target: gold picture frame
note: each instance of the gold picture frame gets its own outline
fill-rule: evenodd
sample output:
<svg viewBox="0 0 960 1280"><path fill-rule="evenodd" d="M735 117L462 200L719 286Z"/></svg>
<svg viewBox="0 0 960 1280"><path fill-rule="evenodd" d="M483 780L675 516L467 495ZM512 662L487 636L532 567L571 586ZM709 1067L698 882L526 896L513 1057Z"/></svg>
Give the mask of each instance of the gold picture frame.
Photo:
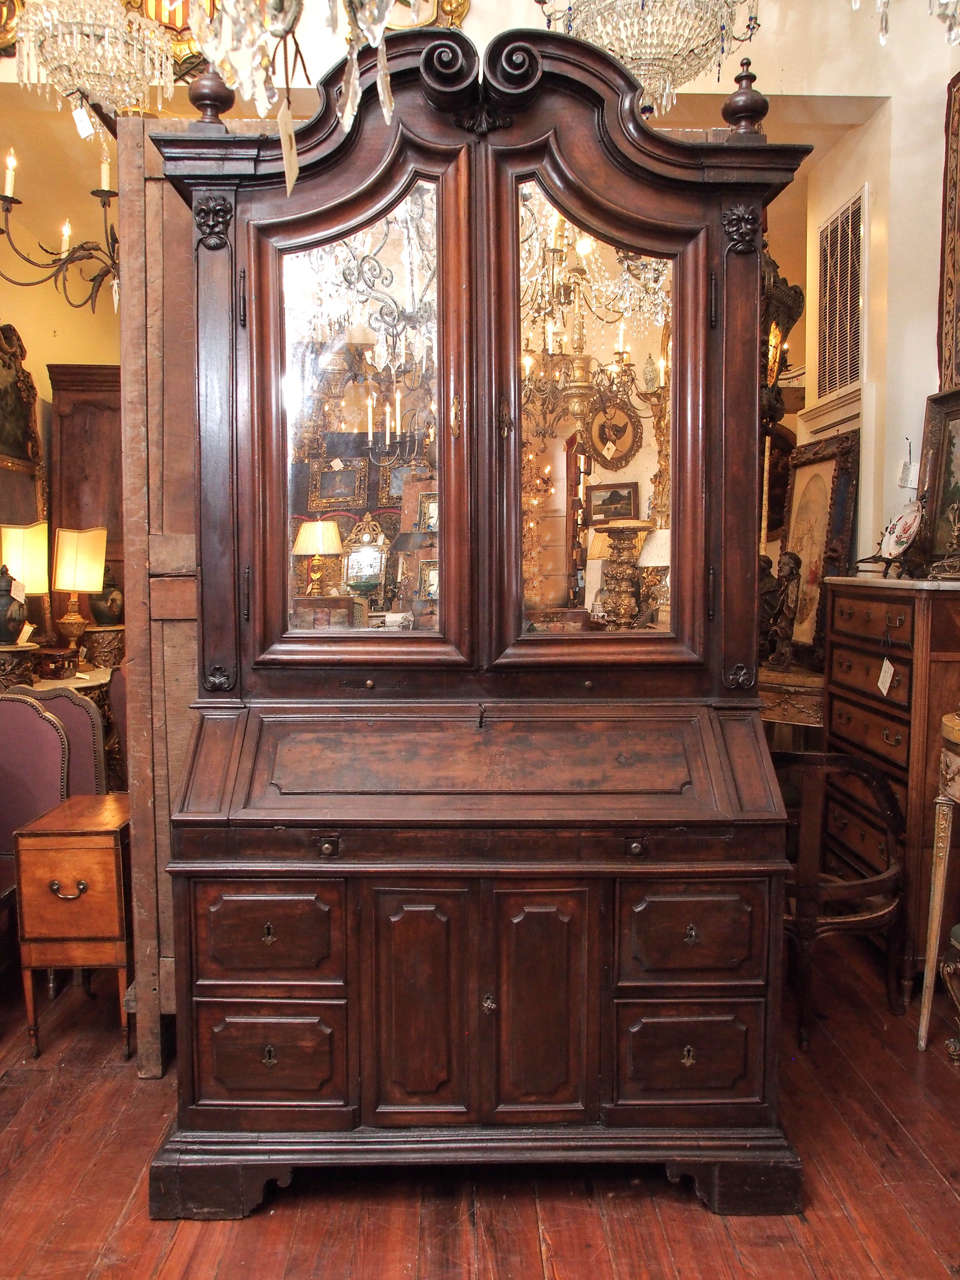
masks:
<svg viewBox="0 0 960 1280"><path fill-rule="evenodd" d="M414 4L407 0L396 0L389 11L386 24L388 30L398 31L430 26L453 27L462 27L463 21L470 8L470 0L427 0L427 3L421 3L419 16L414 20L413 15Z"/></svg>

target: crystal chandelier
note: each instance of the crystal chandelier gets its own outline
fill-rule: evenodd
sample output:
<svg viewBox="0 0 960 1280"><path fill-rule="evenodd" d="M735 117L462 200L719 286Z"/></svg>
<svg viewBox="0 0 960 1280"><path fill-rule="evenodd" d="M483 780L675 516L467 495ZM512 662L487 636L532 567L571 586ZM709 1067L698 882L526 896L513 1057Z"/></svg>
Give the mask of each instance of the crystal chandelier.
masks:
<svg viewBox="0 0 960 1280"><path fill-rule="evenodd" d="M619 59L640 81L643 105L653 112L665 112L675 103L677 90L714 63L718 67L734 45L751 39L759 24L757 14L758 0L749 0L745 27L739 35L735 30L738 13L746 0L570 0L566 6L553 0L535 0L544 11L548 27L555 25L566 33L602 47Z"/></svg>
<svg viewBox="0 0 960 1280"><path fill-rule="evenodd" d="M32 0L24 9L17 28L17 71L20 85L55 90L65 98L78 93L111 113L146 110L152 95L158 110L173 91L173 52L170 34L158 23L128 10L121 0Z"/></svg>
<svg viewBox="0 0 960 1280"><path fill-rule="evenodd" d="M930 16L935 16L946 25L946 41L952 45L960 44L960 0L928 0ZM881 44L886 44L889 34L889 0L876 0L876 7L879 17L879 39ZM860 0L851 0L851 8L856 11L860 8Z"/></svg>

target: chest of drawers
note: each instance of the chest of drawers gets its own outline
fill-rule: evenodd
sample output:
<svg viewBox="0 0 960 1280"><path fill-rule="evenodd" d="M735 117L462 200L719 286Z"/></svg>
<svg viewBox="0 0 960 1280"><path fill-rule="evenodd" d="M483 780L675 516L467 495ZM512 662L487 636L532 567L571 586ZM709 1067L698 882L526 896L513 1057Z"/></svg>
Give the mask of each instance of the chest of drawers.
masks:
<svg viewBox="0 0 960 1280"><path fill-rule="evenodd" d="M825 722L829 748L862 754L885 771L907 819L904 850L907 933L903 979L906 996L924 962L935 798L938 784L939 730L942 715L960 705L960 583L862 578L828 578ZM853 790L832 796L828 818L832 835L872 867L873 833L868 797ZM948 918L953 921L960 910L960 877L947 887Z"/></svg>

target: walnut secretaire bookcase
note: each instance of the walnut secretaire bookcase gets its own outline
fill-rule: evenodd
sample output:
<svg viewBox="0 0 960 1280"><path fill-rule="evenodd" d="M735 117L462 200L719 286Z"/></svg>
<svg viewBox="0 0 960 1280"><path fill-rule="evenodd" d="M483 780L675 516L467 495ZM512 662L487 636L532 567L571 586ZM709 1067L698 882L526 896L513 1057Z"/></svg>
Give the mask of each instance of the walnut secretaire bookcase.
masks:
<svg viewBox="0 0 960 1280"><path fill-rule="evenodd" d="M158 141L168 178L193 207L196 229L201 584L200 725L174 829L180 1091L178 1117L151 1170L154 1216L237 1217L259 1204L265 1183L304 1165L569 1161L663 1162L720 1212L788 1212L800 1207L800 1165L778 1126L775 1048L780 996L784 814L761 729L756 697L755 618L759 255L762 206L787 185L807 149L766 145L758 126L765 106L745 69L724 113L732 127L719 143L684 144L645 127L634 81L602 51L554 33L506 32L489 46L481 79L475 49L459 31L416 30L387 40L396 110L388 126L375 99L373 53L361 54L363 100L349 136L336 120L341 68L323 84L319 114L297 134L301 176L288 199L277 139L230 135L216 122Z"/></svg>

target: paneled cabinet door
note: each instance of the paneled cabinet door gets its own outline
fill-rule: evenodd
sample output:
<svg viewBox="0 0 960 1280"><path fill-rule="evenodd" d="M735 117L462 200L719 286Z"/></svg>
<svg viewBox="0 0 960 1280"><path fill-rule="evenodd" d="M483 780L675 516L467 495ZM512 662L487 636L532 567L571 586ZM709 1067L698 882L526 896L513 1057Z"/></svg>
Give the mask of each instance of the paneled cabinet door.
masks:
<svg viewBox="0 0 960 1280"><path fill-rule="evenodd" d="M374 1124L436 1123L507 1122L582 1118L588 1108L588 1086L597 1038L588 1024L588 889L580 886L493 889L487 882L475 881L464 887L372 888L373 937L363 1069L367 1117Z"/></svg>

